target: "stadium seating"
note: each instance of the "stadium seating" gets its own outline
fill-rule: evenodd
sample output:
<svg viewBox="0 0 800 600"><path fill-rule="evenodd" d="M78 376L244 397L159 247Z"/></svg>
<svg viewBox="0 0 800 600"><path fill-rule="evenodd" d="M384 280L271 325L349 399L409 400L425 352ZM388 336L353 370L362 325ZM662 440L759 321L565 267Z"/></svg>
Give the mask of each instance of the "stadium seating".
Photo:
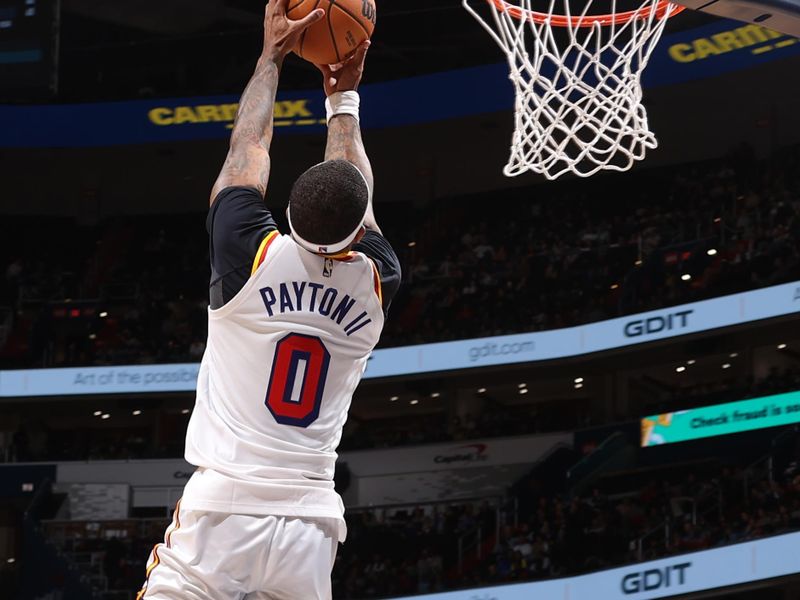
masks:
<svg viewBox="0 0 800 600"><path fill-rule="evenodd" d="M386 206L385 212L404 216L387 220L386 232L404 262L405 280L380 344L384 347L563 327L789 281L800 272L800 187L798 163L800 148L793 148L768 161L755 161L745 148L723 160L645 172L625 178L560 184L546 189L532 188L441 201L426 209ZM113 219L94 226L80 226L68 220L12 219L9 237L0 242L8 259L0 289L0 318L14 323L0 342L0 358L17 367L198 361L204 349L208 267L203 214L174 217ZM536 196L548 193L546 204Z"/></svg>
<svg viewBox="0 0 800 600"><path fill-rule="evenodd" d="M766 454L745 453L746 460L706 459L685 463L670 462L637 471L634 478L623 472L609 472L584 493L548 490L537 468L517 484L508 497L481 501L348 510L348 543L341 548L333 574L335 598L354 600L408 595L458 588L568 576L633 562L740 542L800 529L800 432L791 429L773 438L784 438ZM127 598L140 586L150 543L159 538L170 519L160 518L122 521L45 521L44 528L47 538L82 575L83 584L94 588L97 599L110 600Z"/></svg>

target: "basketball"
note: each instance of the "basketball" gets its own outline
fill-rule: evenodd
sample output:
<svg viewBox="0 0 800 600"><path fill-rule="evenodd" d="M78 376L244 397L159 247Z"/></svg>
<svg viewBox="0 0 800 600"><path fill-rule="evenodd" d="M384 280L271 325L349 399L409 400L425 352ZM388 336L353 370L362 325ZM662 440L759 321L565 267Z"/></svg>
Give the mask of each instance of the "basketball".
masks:
<svg viewBox="0 0 800 600"><path fill-rule="evenodd" d="M362 42L371 37L376 21L376 9L374 0L297 0L287 9L287 15L290 19L297 20L301 19L317 8L323 8L326 12L325 17L308 28L303 34L298 45L293 50L303 58L315 64L335 64L344 61Z"/></svg>

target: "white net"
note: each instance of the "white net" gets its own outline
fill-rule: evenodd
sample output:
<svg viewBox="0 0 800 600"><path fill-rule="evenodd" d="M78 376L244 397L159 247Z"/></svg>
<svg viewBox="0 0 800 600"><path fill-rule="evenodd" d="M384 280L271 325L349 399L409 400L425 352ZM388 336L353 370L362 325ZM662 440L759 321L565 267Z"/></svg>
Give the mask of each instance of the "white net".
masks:
<svg viewBox="0 0 800 600"><path fill-rule="evenodd" d="M530 0L515 0L515 5L499 0L488 0L486 9L493 17L485 19L472 3L485 0L462 0L463 5L482 25L506 54L515 91L515 127L509 160L503 171L509 178L531 170L552 180L570 172L586 178L602 170L624 171L643 158L647 150L657 147L657 140L649 129L646 110L642 104L641 75L670 15L682 9L663 0L646 0L637 10L617 14L616 0L611 0L611 13L617 19L593 17L590 12L597 0L587 0L579 15L570 14L569 0L550 0L547 11L533 12ZM563 13L554 12L557 6Z"/></svg>

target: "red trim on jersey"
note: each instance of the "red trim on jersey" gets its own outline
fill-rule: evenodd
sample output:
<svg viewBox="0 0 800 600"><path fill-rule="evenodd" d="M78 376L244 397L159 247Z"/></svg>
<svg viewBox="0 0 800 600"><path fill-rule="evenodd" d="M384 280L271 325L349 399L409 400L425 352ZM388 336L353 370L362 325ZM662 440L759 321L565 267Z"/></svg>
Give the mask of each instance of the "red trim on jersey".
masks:
<svg viewBox="0 0 800 600"><path fill-rule="evenodd" d="M255 257L251 271L251 275L255 273L255 272L265 260L267 252L270 246L279 235L278 230L273 230L267 235L261 243Z"/></svg>
<svg viewBox="0 0 800 600"><path fill-rule="evenodd" d="M152 551L153 557L153 561L146 569L146 578L144 583L137 595L135 600L142 600L146 593L150 576L152 572L160 563L160 559L158 555L158 548L163 545L170 549L171 545L171 537L172 533L180 528L180 521L179 514L181 499L177 502L173 517L173 522L167 532L165 538L165 542L155 544Z"/></svg>
<svg viewBox="0 0 800 600"><path fill-rule="evenodd" d="M166 536L165 541L167 548L171 548L171 537L174 532L178 530L181 526L179 513L180 507L181 499L179 499L176 505L174 513L173 519L175 526L169 530Z"/></svg>
<svg viewBox="0 0 800 600"><path fill-rule="evenodd" d="M379 272L377 266L373 260L369 259L373 269L375 291L382 306L383 301L382 294L382 286Z"/></svg>
<svg viewBox="0 0 800 600"><path fill-rule="evenodd" d="M159 546L162 544L158 543L153 547L152 553L154 558L152 563L147 567L146 572L146 579L141 589L136 596L136 600L142 600L146 593L149 579L151 574L153 570L160 562L157 551Z"/></svg>

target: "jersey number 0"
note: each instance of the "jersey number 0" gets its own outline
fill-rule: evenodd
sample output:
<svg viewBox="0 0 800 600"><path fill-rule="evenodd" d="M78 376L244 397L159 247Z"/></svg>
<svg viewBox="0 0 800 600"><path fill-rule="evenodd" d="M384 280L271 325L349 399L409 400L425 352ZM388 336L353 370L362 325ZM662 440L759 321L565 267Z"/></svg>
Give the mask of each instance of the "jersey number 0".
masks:
<svg viewBox="0 0 800 600"><path fill-rule="evenodd" d="M319 337L290 333L277 343L265 403L270 412L278 423L306 428L318 418L331 355Z"/></svg>

